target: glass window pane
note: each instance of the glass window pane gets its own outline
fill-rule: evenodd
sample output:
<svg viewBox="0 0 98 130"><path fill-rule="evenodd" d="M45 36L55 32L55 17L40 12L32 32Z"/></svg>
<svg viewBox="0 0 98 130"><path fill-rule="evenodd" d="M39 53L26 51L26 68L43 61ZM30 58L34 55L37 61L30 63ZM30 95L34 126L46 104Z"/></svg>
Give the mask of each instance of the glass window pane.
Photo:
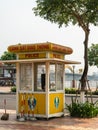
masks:
<svg viewBox="0 0 98 130"><path fill-rule="evenodd" d="M34 66L34 91L45 91L45 83L46 81L45 82L46 77L46 73L45 75L46 71L46 67L45 63L35 63Z"/></svg>
<svg viewBox="0 0 98 130"><path fill-rule="evenodd" d="M32 90L32 64L30 63L24 63L20 64L20 90L26 90L27 91Z"/></svg>
<svg viewBox="0 0 98 130"><path fill-rule="evenodd" d="M56 89L59 90L63 90L63 64L57 64L56 69Z"/></svg>
<svg viewBox="0 0 98 130"><path fill-rule="evenodd" d="M55 72L55 64L53 63L54 64L50 63L50 73L49 82L50 84L49 85L50 89L49 87L50 91L55 91L56 90L56 86L55 83L56 85L55 81L56 79Z"/></svg>

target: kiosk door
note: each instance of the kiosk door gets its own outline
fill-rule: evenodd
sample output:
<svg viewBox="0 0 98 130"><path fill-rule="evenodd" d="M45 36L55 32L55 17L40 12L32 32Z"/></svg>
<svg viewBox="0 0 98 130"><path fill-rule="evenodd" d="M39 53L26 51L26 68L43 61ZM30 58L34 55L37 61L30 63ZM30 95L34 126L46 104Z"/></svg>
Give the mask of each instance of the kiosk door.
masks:
<svg viewBox="0 0 98 130"><path fill-rule="evenodd" d="M46 73L45 75L46 71L46 66L44 62L40 63L34 63L34 91L45 91L45 89L46 83L45 85L46 79L45 81L46 77Z"/></svg>

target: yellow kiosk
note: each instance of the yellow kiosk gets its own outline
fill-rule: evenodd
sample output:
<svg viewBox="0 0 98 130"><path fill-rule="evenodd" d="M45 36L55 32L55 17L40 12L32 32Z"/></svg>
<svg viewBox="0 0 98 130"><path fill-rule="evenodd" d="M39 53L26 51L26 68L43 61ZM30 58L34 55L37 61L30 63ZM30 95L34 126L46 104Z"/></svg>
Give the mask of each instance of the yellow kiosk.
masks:
<svg viewBox="0 0 98 130"><path fill-rule="evenodd" d="M67 55L72 53L72 49L71 48L52 43L48 42L44 43L30 44L22 44L12 45L8 47L8 52L13 52L17 54L17 60L7 61L4 62L16 63L16 68L17 74L16 72L17 84L16 83L17 91L17 104L16 102L17 117L26 117L47 118L47 119L51 117L60 116L64 115L64 108L65 98L64 93L65 93L64 89L65 75L65 64L77 64L78 62L71 61L65 60L65 55Z"/></svg>

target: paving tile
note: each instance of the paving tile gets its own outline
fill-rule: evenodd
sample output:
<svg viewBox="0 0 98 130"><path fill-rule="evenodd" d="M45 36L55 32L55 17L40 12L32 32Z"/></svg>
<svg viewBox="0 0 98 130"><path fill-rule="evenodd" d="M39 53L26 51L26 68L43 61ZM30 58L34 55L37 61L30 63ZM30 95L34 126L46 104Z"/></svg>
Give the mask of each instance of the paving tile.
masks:
<svg viewBox="0 0 98 130"><path fill-rule="evenodd" d="M0 120L0 130L98 130L98 120L97 116L96 118L85 119L77 118L72 118L68 116L56 118L52 118L48 120L42 119L34 121L30 121L20 122L16 120L16 111L12 110L7 110L8 113L9 111L9 120L6 121ZM3 110L0 110L0 117L2 116Z"/></svg>

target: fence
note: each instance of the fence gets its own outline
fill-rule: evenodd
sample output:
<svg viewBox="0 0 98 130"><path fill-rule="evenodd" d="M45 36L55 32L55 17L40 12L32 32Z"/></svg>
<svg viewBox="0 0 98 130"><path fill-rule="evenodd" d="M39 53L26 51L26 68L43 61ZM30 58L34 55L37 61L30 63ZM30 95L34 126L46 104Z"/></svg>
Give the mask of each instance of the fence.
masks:
<svg viewBox="0 0 98 130"><path fill-rule="evenodd" d="M89 85L91 89L98 89L98 81L89 81ZM67 88L72 88L72 86L73 82L71 81L65 81L64 87ZM79 85L79 81L76 81L75 79L75 88L78 88Z"/></svg>

